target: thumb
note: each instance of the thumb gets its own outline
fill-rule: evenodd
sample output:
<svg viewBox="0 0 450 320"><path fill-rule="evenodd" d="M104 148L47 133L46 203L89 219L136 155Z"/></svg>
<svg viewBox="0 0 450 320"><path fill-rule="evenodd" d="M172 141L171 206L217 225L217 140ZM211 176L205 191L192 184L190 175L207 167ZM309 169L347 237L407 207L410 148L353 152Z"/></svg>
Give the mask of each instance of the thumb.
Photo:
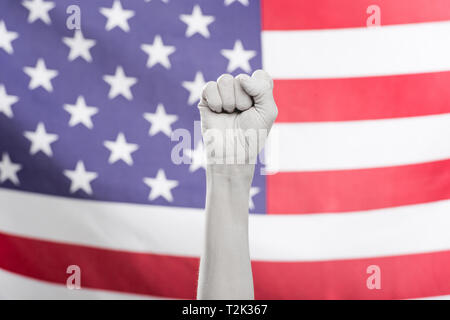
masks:
<svg viewBox="0 0 450 320"><path fill-rule="evenodd" d="M252 97L255 103L255 107L257 111L261 114L271 123L275 120L278 112L277 107L274 100L272 92L273 86L273 81L268 73L262 70L256 70L250 78L248 75L244 75L238 76L242 87L247 94Z"/></svg>
<svg viewBox="0 0 450 320"><path fill-rule="evenodd" d="M255 102L257 100L261 100L271 94L273 86L273 82L268 73L262 70L256 70L250 78L248 75L240 75L239 78L241 85L248 95L254 98Z"/></svg>

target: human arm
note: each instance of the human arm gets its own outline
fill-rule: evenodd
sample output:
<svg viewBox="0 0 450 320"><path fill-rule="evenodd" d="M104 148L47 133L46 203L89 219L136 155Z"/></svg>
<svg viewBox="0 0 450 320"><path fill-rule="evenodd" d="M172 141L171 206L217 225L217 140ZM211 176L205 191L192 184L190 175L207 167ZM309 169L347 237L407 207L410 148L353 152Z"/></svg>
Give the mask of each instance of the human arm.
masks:
<svg viewBox="0 0 450 320"><path fill-rule="evenodd" d="M208 162L206 171L207 183L205 237L205 245L201 259L198 286L197 299L253 299L254 295L248 236L248 208L249 194L254 172L256 156L264 144L265 139L259 140L247 139L243 132L265 130L266 137L277 114L277 110L272 94L273 83L267 73L259 69L251 78L243 75L234 79L229 75L220 77L217 82L209 82L204 89L199 107L202 119L202 130L208 155ZM234 130L239 139L232 143L242 143L241 147L232 145L234 153L225 147L230 145L230 141L222 141L208 139L207 131L212 129L221 132L225 140L225 130ZM247 154L242 157L237 150L244 150ZM258 144L256 148L251 148L251 144ZM222 150L223 152L214 153L213 151ZM245 159L244 163L238 159Z"/></svg>

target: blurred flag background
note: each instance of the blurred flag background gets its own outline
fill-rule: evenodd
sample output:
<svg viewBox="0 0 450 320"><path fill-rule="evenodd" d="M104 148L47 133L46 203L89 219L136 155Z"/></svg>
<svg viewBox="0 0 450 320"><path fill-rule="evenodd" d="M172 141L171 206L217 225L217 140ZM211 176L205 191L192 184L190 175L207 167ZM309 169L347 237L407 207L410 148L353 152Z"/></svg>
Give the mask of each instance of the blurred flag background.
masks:
<svg viewBox="0 0 450 320"><path fill-rule="evenodd" d="M250 240L256 299L400 299L450 296L450 0L315 0L148 0L58 0L1 0L0 13L0 298L194 298L203 237L205 178L202 143L194 121L200 120L196 106L203 84L225 73L249 73L262 67L274 77L279 116L271 134L278 140L275 163L269 157L266 168L274 174L262 175L258 164L250 195ZM172 151L179 141L172 139L183 129L191 133L184 155L190 163L174 164ZM68 290L74 275L80 275L81 290Z"/></svg>

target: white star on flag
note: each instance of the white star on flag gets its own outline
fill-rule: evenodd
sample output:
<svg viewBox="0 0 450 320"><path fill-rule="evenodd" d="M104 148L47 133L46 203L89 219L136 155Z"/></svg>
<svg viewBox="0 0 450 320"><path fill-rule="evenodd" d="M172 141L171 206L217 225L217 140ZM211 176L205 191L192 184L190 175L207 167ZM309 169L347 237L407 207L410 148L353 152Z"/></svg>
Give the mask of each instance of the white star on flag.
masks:
<svg viewBox="0 0 450 320"><path fill-rule="evenodd" d="M84 38L81 30L75 30L73 38L67 37L63 37L63 41L70 49L68 60L71 61L75 60L77 57L81 57L88 62L92 62L92 57L89 50L96 44L95 40Z"/></svg>
<svg viewBox="0 0 450 320"><path fill-rule="evenodd" d="M147 121L151 123L149 131L149 135L152 136L156 135L158 132L162 132L170 138L172 132L171 125L178 119L178 115L167 114L163 105L164 104L158 104L157 108L155 113L144 113L144 117Z"/></svg>
<svg viewBox="0 0 450 320"><path fill-rule="evenodd" d="M51 147L51 144L58 140L58 135L56 134L47 133L45 126L42 122L39 122L37 126L36 131L25 131L24 135L31 143L30 150L30 154L33 155L41 151L48 156L51 157L53 154Z"/></svg>
<svg viewBox="0 0 450 320"><path fill-rule="evenodd" d="M137 83L137 78L131 77L127 77L122 66L117 66L116 70L114 75L107 75L103 76L104 81L110 85L110 90L108 96L109 99L112 99L119 95L121 95L128 100L132 100L133 96L131 92L131 87Z"/></svg>
<svg viewBox="0 0 450 320"><path fill-rule="evenodd" d="M200 140L194 150L190 150L188 149L184 151L186 151L186 155L191 159L191 163L189 169L190 172L194 172L199 169L201 168L205 169L206 167L206 155L203 144Z"/></svg>
<svg viewBox="0 0 450 320"><path fill-rule="evenodd" d="M47 69L44 59L39 58L37 62L35 67L24 67L23 71L30 77L29 88L31 90L39 87L43 87L46 91L50 92L53 91L53 87L51 81L54 78L58 75L58 71L51 69Z"/></svg>
<svg viewBox="0 0 450 320"><path fill-rule="evenodd" d="M203 37L208 38L210 37L210 33L208 29L208 25L212 23L215 19L214 16L203 15L201 9L199 5L195 5L191 15L185 14L180 14L180 20L187 24L187 27L185 35L188 37L190 37L197 33L201 34Z"/></svg>
<svg viewBox="0 0 450 320"><path fill-rule="evenodd" d="M86 171L83 161L78 161L75 170L64 170L64 175L71 180L70 193L74 193L80 189L89 195L92 195L92 189L90 183L99 176L96 172L92 172Z"/></svg>
<svg viewBox="0 0 450 320"><path fill-rule="evenodd" d="M0 23L0 48L4 49L8 54L13 54L14 51L11 42L18 38L19 34L16 32L6 30L6 26L3 20L1 20Z"/></svg>
<svg viewBox="0 0 450 320"><path fill-rule="evenodd" d="M47 25L51 24L51 20L49 15L49 11L53 9L55 6L54 2L49 1L37 0L26 0L22 2L22 5L29 10L28 20L28 23L32 23L39 19L43 21Z"/></svg>
<svg viewBox="0 0 450 320"><path fill-rule="evenodd" d="M13 117L13 113L11 107L15 103L20 99L16 96L10 95L7 94L5 86L2 84L0 84L0 113L4 113L8 118L12 118Z"/></svg>
<svg viewBox="0 0 450 320"><path fill-rule="evenodd" d="M251 68L249 62L249 60L256 56L256 51L252 50L244 50L243 44L242 44L241 40L236 40L234 47L232 50L225 49L221 50L221 54L229 60L227 68L227 72L232 72L238 68L240 68L246 72L250 72Z"/></svg>
<svg viewBox="0 0 450 320"><path fill-rule="evenodd" d="M153 44L142 44L141 47L142 50L149 55L147 62L147 67L151 68L158 63L165 67L166 69L170 69L171 65L169 58L169 54L170 55L176 50L174 46L165 46L162 39L160 35L156 35L154 39Z"/></svg>
<svg viewBox="0 0 450 320"><path fill-rule="evenodd" d="M226 6L228 6L233 3L237 1L242 4L242 5L247 6L249 5L249 1L247 0L225 0L225 2L224 2Z"/></svg>
<svg viewBox="0 0 450 320"><path fill-rule="evenodd" d="M169 202L173 202L173 197L171 191L174 187L178 186L179 182L175 180L171 180L167 179L165 173L163 169L159 169L155 178L151 178L145 177L143 180L146 185L151 188L151 190L148 198L151 201L161 196Z"/></svg>
<svg viewBox="0 0 450 320"><path fill-rule="evenodd" d="M187 90L191 93L190 94L188 100L188 104L191 105L195 103L199 100L201 96L202 90L206 83L204 79L203 75L201 72L197 72L193 81L186 81L182 82L182 86Z"/></svg>
<svg viewBox="0 0 450 320"><path fill-rule="evenodd" d="M97 107L87 106L85 100L83 96L78 96L77 100L75 105L67 104L64 105L64 109L69 113L70 113L71 117L69 121L69 126L72 127L78 124L83 124L86 128L91 129L93 128L93 125L91 117L99 112Z"/></svg>
<svg viewBox="0 0 450 320"><path fill-rule="evenodd" d="M100 13L107 18L107 22L105 28L108 32L116 27L120 27L124 32L129 32L130 28L128 22L128 20L136 14L133 10L127 10L123 8L119 0L115 0L111 8L100 8Z"/></svg>
<svg viewBox="0 0 450 320"><path fill-rule="evenodd" d="M249 197L249 209L253 209L255 208L253 200L253 197L260 192L260 188L258 187L251 187Z"/></svg>
<svg viewBox="0 0 450 320"><path fill-rule="evenodd" d="M2 157L2 161L0 163L0 183L2 183L8 180L10 180L14 185L18 185L21 183L20 182L17 175L18 171L20 171L22 167L20 164L14 163L12 162L8 153L3 153Z"/></svg>
<svg viewBox="0 0 450 320"><path fill-rule="evenodd" d="M117 136L116 141L105 141L104 146L110 150L110 155L108 161L111 165L112 164L120 160L124 161L127 165L133 165L133 160L131 154L136 151L140 147L136 144L128 143L126 140L125 136L121 131Z"/></svg>

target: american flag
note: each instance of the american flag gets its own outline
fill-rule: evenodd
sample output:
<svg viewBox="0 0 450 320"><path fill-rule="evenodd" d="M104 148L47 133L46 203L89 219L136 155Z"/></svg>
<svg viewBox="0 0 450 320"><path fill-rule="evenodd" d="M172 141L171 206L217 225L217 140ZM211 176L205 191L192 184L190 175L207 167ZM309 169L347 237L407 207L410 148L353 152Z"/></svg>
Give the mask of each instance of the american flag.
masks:
<svg viewBox="0 0 450 320"><path fill-rule="evenodd" d="M89 0L1 0L0 11L0 298L194 298L204 230L205 168L201 138L195 123L200 119L196 106L203 84L225 73L249 73L262 67L273 76L279 116L271 134L279 143L266 165L270 175L262 175L258 164L250 195L250 244L256 299L400 299L450 296L450 0L315 0ZM176 164L172 162L177 130L188 130L192 137L184 151L189 163ZM80 272L81 289L68 290L67 284L74 268ZM368 22L378 10L381 26L368 26Z"/></svg>

